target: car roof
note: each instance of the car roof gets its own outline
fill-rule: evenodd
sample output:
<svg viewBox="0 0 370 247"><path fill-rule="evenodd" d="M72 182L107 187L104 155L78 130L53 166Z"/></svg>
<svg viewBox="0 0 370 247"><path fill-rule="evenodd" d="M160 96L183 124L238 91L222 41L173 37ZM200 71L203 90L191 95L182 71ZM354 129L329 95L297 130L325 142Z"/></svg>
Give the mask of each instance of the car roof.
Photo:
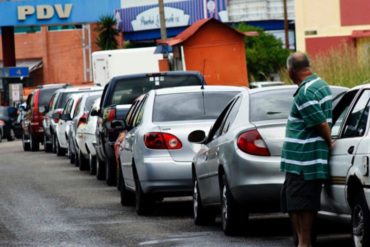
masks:
<svg viewBox="0 0 370 247"><path fill-rule="evenodd" d="M279 85L281 86L271 87L263 87L250 89L249 92L251 94L267 91L281 90L284 89L296 89L299 87L296 85Z"/></svg>
<svg viewBox="0 0 370 247"><path fill-rule="evenodd" d="M115 76L109 81L114 81L124 79L136 78L145 77L156 77L170 75L193 75L202 78L202 75L197 71L168 71L166 72L145 73L135 74L125 75L121 75Z"/></svg>
<svg viewBox="0 0 370 247"><path fill-rule="evenodd" d="M197 92L201 92L201 90L208 92L215 92L220 91L218 92L228 91L233 92L237 91L240 92L248 89L246 87L232 86L223 86L209 85L203 86L203 87L199 85L200 86L192 86L174 87L158 89L154 90L156 95L172 94L177 93L186 93Z"/></svg>
<svg viewBox="0 0 370 247"><path fill-rule="evenodd" d="M73 92L86 91L95 90L93 91L98 90L103 90L103 88L98 86L84 86L82 87L77 87L63 88L58 90L57 92Z"/></svg>

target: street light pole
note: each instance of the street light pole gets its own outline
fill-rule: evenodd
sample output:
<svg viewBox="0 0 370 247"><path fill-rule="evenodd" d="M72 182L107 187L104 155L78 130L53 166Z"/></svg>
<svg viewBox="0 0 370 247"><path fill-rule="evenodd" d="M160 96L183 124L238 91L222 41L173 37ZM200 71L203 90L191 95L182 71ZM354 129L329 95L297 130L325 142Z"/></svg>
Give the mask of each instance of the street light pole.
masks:
<svg viewBox="0 0 370 247"><path fill-rule="evenodd" d="M289 28L288 17L287 4L287 0L283 0L284 12L284 24L285 40L285 48L288 49L290 48L289 41Z"/></svg>

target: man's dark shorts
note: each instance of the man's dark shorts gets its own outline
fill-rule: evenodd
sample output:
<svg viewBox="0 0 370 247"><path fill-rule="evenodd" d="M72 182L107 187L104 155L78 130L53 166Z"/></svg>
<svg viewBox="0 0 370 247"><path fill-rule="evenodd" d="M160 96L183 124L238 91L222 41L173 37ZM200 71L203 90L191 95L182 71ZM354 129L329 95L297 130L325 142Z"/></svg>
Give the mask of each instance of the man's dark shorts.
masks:
<svg viewBox="0 0 370 247"><path fill-rule="evenodd" d="M316 212L320 210L320 198L322 187L324 180L304 180L303 174L298 175L291 173L286 173L286 177L281 192L281 208L283 213L298 211L316 211Z"/></svg>

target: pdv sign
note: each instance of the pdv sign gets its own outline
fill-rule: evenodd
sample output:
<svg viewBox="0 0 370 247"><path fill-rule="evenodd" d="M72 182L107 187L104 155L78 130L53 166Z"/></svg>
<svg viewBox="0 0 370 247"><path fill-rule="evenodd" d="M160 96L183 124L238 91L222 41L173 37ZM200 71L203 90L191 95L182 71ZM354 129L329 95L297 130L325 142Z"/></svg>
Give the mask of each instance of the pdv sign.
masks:
<svg viewBox="0 0 370 247"><path fill-rule="evenodd" d="M58 18L62 19L66 19L70 17L73 5L71 4L56 4L52 5L42 5L30 6L32 5L19 6L17 7L18 13L18 20L22 21L26 20L27 16L30 16L36 14L36 16L37 20L41 20L50 19L56 14Z"/></svg>

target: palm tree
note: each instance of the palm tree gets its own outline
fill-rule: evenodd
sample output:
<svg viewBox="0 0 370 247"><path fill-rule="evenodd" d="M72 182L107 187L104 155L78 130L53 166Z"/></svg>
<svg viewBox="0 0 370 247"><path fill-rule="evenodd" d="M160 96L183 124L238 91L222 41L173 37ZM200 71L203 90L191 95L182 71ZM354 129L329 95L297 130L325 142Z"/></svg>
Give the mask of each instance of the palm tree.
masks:
<svg viewBox="0 0 370 247"><path fill-rule="evenodd" d="M117 49L118 44L117 41L116 37L118 36L119 32L116 28L116 20L113 15L106 15L100 17L97 26L95 30L96 31L98 32L98 36L95 42L101 50L106 50Z"/></svg>

